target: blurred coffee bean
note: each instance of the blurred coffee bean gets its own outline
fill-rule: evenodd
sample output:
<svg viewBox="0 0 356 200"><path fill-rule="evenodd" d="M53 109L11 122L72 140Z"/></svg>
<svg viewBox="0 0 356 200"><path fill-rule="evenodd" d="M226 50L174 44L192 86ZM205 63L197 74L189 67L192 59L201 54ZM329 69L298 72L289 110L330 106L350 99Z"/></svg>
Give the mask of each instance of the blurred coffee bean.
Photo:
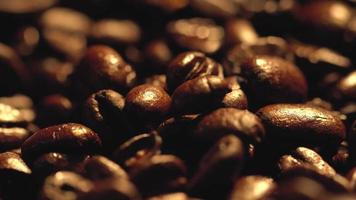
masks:
<svg viewBox="0 0 356 200"><path fill-rule="evenodd" d="M86 125L96 131L99 135L103 142L105 149L109 151L113 150L117 145L121 143L126 139L130 137L129 126L127 122L126 115L124 112L125 99L121 94L113 90L101 90L89 96L84 105L82 119Z"/></svg>
<svg viewBox="0 0 356 200"><path fill-rule="evenodd" d="M41 155L46 153L53 152L60 152L72 154L88 154L97 153L100 149L101 145L101 141L98 135L90 129L83 125L79 124L71 123L48 127L40 130L35 133L24 142L21 147L22 155L26 161L31 161Z"/></svg>
<svg viewBox="0 0 356 200"><path fill-rule="evenodd" d="M306 165L310 165L316 168L319 172L321 174L328 176L333 176L337 173L336 172L327 162L325 162L321 156L312 150L304 147L299 147L289 155L285 155L280 158L278 165L281 171L286 171L297 166L298 166L302 167Z"/></svg>
<svg viewBox="0 0 356 200"><path fill-rule="evenodd" d="M354 120L355 122L356 118L356 103L351 101L343 105L339 110L342 115L346 116L346 121L345 123L347 127L350 127Z"/></svg>
<svg viewBox="0 0 356 200"><path fill-rule="evenodd" d="M219 107L225 96L227 94L232 91L227 81L217 76L208 75L210 76L203 76L187 81L182 84L173 92L172 97L172 106L171 110L173 114L196 114L204 112L208 112L215 109Z"/></svg>
<svg viewBox="0 0 356 200"><path fill-rule="evenodd" d="M103 19L94 23L91 28L90 35L91 39L96 43L105 43L109 45L119 46L124 45L136 43L140 42L141 35L141 31L139 26L135 22L128 20L105 19Z"/></svg>
<svg viewBox="0 0 356 200"><path fill-rule="evenodd" d="M242 177L236 180L233 187L228 199L231 200L237 200L235 199L244 200L258 200L266 198L276 187L276 185L273 180L273 179L267 177L254 175L252 175L248 176Z"/></svg>
<svg viewBox="0 0 356 200"><path fill-rule="evenodd" d="M34 13L45 10L58 2L57 0L12 0L10 1L1 1L0 4L0 11L5 13L18 14L23 14Z"/></svg>
<svg viewBox="0 0 356 200"><path fill-rule="evenodd" d="M209 75L214 75L223 78L223 70L221 65L215 61L210 58L206 56L202 53L189 51L189 52L181 53L176 57L172 60L168 67L167 72L167 86L169 91L172 92L179 86L186 81L199 77Z"/></svg>
<svg viewBox="0 0 356 200"><path fill-rule="evenodd" d="M71 101L66 97L59 94L55 94L53 95L47 96L42 99L39 106L38 117L38 124L39 124L43 126L47 126L59 124L69 122L72 115L73 109L73 105Z"/></svg>
<svg viewBox="0 0 356 200"><path fill-rule="evenodd" d="M19 110L21 116L28 122L33 122L36 116L35 109L34 111L33 104L34 104L31 98L25 95L21 94L16 94L12 96L8 96L0 97L0 103L8 105L14 108ZM33 130L29 127L28 128L29 130Z"/></svg>
<svg viewBox="0 0 356 200"><path fill-rule="evenodd" d="M142 125L149 128L152 126L158 125L167 115L171 107L171 102L172 102L171 98L163 88L147 84L143 84L145 85L140 85L136 87L129 91L125 98L125 105L124 109L128 116L130 120L130 122L138 125Z"/></svg>
<svg viewBox="0 0 356 200"><path fill-rule="evenodd" d="M248 45L252 45L257 43L259 39L258 33L256 31L250 21L243 19L231 19L230 21L229 19L225 25L226 40L227 46L231 46L242 43Z"/></svg>
<svg viewBox="0 0 356 200"><path fill-rule="evenodd" d="M324 100L320 98L314 98L310 100L304 103L311 106L319 107L330 111L334 110L333 109L332 105L331 103Z"/></svg>
<svg viewBox="0 0 356 200"><path fill-rule="evenodd" d="M129 172L131 178L136 185L143 196L149 196L157 194L163 194L168 192L181 191L185 187L187 182L186 175L186 167L183 161L177 157L172 155L155 155L150 159L143 162L134 168Z"/></svg>
<svg viewBox="0 0 356 200"><path fill-rule="evenodd" d="M356 190L356 169L355 167L353 168L348 172L346 176L349 181L350 185L352 191L355 192Z"/></svg>
<svg viewBox="0 0 356 200"><path fill-rule="evenodd" d="M237 7L234 3L233 1L227 0L191 0L191 5L194 9L203 14L212 17L225 18L232 17L236 15L238 11Z"/></svg>
<svg viewBox="0 0 356 200"><path fill-rule="evenodd" d="M287 43L283 38L272 36L264 37L257 38L253 43L245 41L240 44L235 45L232 49L228 51L225 57L223 62L224 72L227 75L241 75L241 65L249 59L253 58L254 56L263 55L277 56L283 58L287 60L293 60L293 55L291 51L290 53L289 47Z"/></svg>
<svg viewBox="0 0 356 200"><path fill-rule="evenodd" d="M38 46L39 44L40 34L38 30L36 27L30 26L27 26L20 28L17 32L14 38L14 44L12 45L19 55L24 56L30 56L35 50Z"/></svg>
<svg viewBox="0 0 356 200"><path fill-rule="evenodd" d="M201 118L201 119L196 127L195 133L195 137L199 138L200 141L206 141L210 142L215 141L224 135L229 134L234 134L250 143L260 143L263 139L265 135L265 131L260 119L252 113L246 110L240 110L232 108L221 108L212 112Z"/></svg>
<svg viewBox="0 0 356 200"><path fill-rule="evenodd" d="M198 199L189 197L188 195L182 192L178 192L174 193L170 193L156 196L148 198L147 200L200 200Z"/></svg>
<svg viewBox="0 0 356 200"><path fill-rule="evenodd" d="M150 160L152 156L160 154L160 148L162 144L162 138L155 133L144 133L146 134L141 134L134 137L128 140L116 149L113 154L113 158L115 161L126 169L129 170L133 169L135 166L143 162Z"/></svg>
<svg viewBox="0 0 356 200"><path fill-rule="evenodd" d="M171 49L168 45L167 42L161 39L151 41L145 46L144 51L145 59L150 63L150 67L156 71L163 72L165 72L167 67L173 56L173 53Z"/></svg>
<svg viewBox="0 0 356 200"><path fill-rule="evenodd" d="M340 100L343 101L349 100L350 101L356 101L356 71L353 71L347 75L340 80L337 84L335 90L335 98Z"/></svg>
<svg viewBox="0 0 356 200"><path fill-rule="evenodd" d="M167 79L165 74L156 74L146 78L144 83L147 84L162 88L165 88L163 89L167 90L166 87L166 79Z"/></svg>
<svg viewBox="0 0 356 200"><path fill-rule="evenodd" d="M115 177L128 179L129 178L126 172L118 165L114 162L103 156L94 156L92 157L87 159L84 163L84 167L86 175L92 180L99 180L111 178Z"/></svg>
<svg viewBox="0 0 356 200"><path fill-rule="evenodd" d="M201 161L196 173L192 178L189 183L188 189L190 194L207 199L225 198L229 189L232 185L234 177L239 176L241 170L243 166L245 161L246 151L245 146L240 139L233 135L226 135L217 141L215 145L205 154Z"/></svg>
<svg viewBox="0 0 356 200"><path fill-rule="evenodd" d="M43 184L39 200L74 200L78 199L79 195L86 192L90 191L94 187L92 182L75 173L66 171L60 171L47 177Z"/></svg>
<svg viewBox="0 0 356 200"><path fill-rule="evenodd" d="M343 141L338 148L337 152L332 156L330 160L328 160L328 161L333 168L339 172L339 173L344 174L349 170L349 149L348 145L346 141Z"/></svg>
<svg viewBox="0 0 356 200"><path fill-rule="evenodd" d="M84 98L89 94L93 92L97 91L101 89L113 89L117 91L125 93L129 89L135 84L136 78L136 73L132 67L123 60L123 59L115 50L108 46L100 45L96 45L89 48L86 53L78 67L76 72L72 78L75 79L78 88L76 92L80 91L84 94ZM74 94L77 95L80 99L80 94Z"/></svg>
<svg viewBox="0 0 356 200"><path fill-rule="evenodd" d="M223 44L224 36L224 29L221 27L215 24L212 20L204 18L193 18L189 19L182 19L170 22L167 26L167 31L170 35L177 45L185 49L199 51L210 54L217 52Z"/></svg>
<svg viewBox="0 0 356 200"><path fill-rule="evenodd" d="M138 192L134 184L131 183L128 179L124 178L120 178L114 177L116 178L112 178L98 181L94 182L94 184L92 188L88 191L86 191L80 195L79 196L78 200L100 200L104 199L111 200L141 200L140 194Z"/></svg>
<svg viewBox="0 0 356 200"><path fill-rule="evenodd" d="M189 5L189 0L168 0L164 1L156 0L143 0L149 5L154 6L159 8L167 12L175 12L184 8Z"/></svg>
<svg viewBox="0 0 356 200"><path fill-rule="evenodd" d="M41 34L49 46L54 50L65 56L67 58L74 60L78 60L86 49L86 36L89 32L91 24L90 19L84 14L74 10L67 8L61 7L57 7L46 11L40 16L39 22L42 28Z"/></svg>
<svg viewBox="0 0 356 200"><path fill-rule="evenodd" d="M350 156L350 160L349 160L352 166L354 166L356 162L356 121L355 119L350 127L348 137L349 150Z"/></svg>
<svg viewBox="0 0 356 200"><path fill-rule="evenodd" d="M265 105L271 103L303 102L307 96L308 86L304 76L300 70L295 65L288 61L281 58L269 56L257 56L247 61L241 65L241 74L247 81L247 94L252 101L259 105Z"/></svg>
<svg viewBox="0 0 356 200"><path fill-rule="evenodd" d="M330 111L320 108L303 104L276 104L266 106L260 109L257 113L266 129L266 138L269 140L281 143L286 143L299 145L328 146L337 146L345 137L346 132L344 124L336 114Z"/></svg>

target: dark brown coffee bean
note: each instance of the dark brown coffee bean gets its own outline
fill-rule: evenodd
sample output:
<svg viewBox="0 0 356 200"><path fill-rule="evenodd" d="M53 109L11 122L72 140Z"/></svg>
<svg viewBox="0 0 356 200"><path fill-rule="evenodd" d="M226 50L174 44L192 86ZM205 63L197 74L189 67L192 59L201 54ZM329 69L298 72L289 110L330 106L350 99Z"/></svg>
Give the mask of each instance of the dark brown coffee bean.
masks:
<svg viewBox="0 0 356 200"><path fill-rule="evenodd" d="M141 200L140 194L138 192L134 184L129 181L128 179L124 178L120 178L114 177L116 178L104 179L106 180L97 181L95 182L93 187L88 191L87 191L79 196L78 200L100 200L104 199L111 200Z"/></svg>
<svg viewBox="0 0 356 200"><path fill-rule="evenodd" d="M129 178L127 174L119 165L103 156L94 156L90 158L88 158L84 163L85 174L93 180L99 180L116 177L119 178L123 178L127 179Z"/></svg>
<svg viewBox="0 0 356 200"><path fill-rule="evenodd" d="M236 15L238 11L238 9L235 3L231 1L227 0L215 1L217 0L192 0L191 3L192 7L196 10L205 15L213 17L223 18L227 18L232 17Z"/></svg>
<svg viewBox="0 0 356 200"><path fill-rule="evenodd" d="M154 0L145 0L145 2L149 5L157 7L167 12L175 12L184 8L189 5L189 0L168 0L164 1Z"/></svg>
<svg viewBox="0 0 356 200"><path fill-rule="evenodd" d="M85 126L80 124L68 123L49 127L40 130L35 133L29 138L24 142L21 148L22 152L22 156L28 161L30 161L43 154L50 152L65 152L71 154L86 154L97 153L101 146L101 141L98 135L94 132Z"/></svg>
<svg viewBox="0 0 356 200"><path fill-rule="evenodd" d="M163 194L168 192L181 191L185 187L187 182L186 175L186 167L183 161L177 157L172 155L155 155L150 159L140 163L141 164L132 169L129 173L133 181L136 185L143 196L151 196L157 194Z"/></svg>
<svg viewBox="0 0 356 200"><path fill-rule="evenodd" d="M226 41L226 42L228 46L232 46L236 44L240 44L240 43L253 45L253 44L257 43L259 37L251 22L248 21L243 19L231 19L230 21L229 19L225 25Z"/></svg>
<svg viewBox="0 0 356 200"><path fill-rule="evenodd" d="M92 182L86 179L75 173L66 171L60 171L46 178L41 189L40 200L76 200L80 194L85 193L89 191L94 187Z"/></svg>
<svg viewBox="0 0 356 200"><path fill-rule="evenodd" d="M57 0L15 0L11 1L4 1L0 2L0 11L5 13L20 14L34 13L40 11L44 10L54 5L57 1Z"/></svg>
<svg viewBox="0 0 356 200"><path fill-rule="evenodd" d="M223 198L227 196L227 193L232 184L232 181L234 177L239 175L242 168L244 164L246 156L246 150L244 145L240 139L233 135L227 135L218 140L214 146L206 153L202 159L195 175L191 179L188 187L189 189L189 193L199 197L210 199Z"/></svg>
<svg viewBox="0 0 356 200"><path fill-rule="evenodd" d="M147 134L141 134L134 137L128 140L120 146L114 151L113 156L114 160L126 169L130 170L140 163L149 160L153 156L160 153L160 148L162 144L162 138L155 133L151 133Z"/></svg>
<svg viewBox="0 0 356 200"><path fill-rule="evenodd" d="M68 98L59 94L55 94L53 95L47 96L43 98L39 105L38 124L42 125L43 126L47 126L64 123L69 122L72 115L74 105L72 103Z"/></svg>
<svg viewBox="0 0 356 200"><path fill-rule="evenodd" d="M264 55L277 56L283 58L287 60L293 60L293 55L289 48L288 43L284 39L279 37L270 36L268 37L262 37L258 38L252 43L248 42L244 42L240 44L235 45L232 49L228 51L223 61L224 73L227 75L241 75L241 65L247 61L255 56L260 55Z"/></svg>
<svg viewBox="0 0 356 200"><path fill-rule="evenodd" d="M183 48L191 50L195 50L200 51L206 53L214 53L219 50L222 45L224 38L224 29L221 27L215 24L212 20L204 18L193 18L191 19L182 19L171 22L167 26L167 31L171 36L177 45Z"/></svg>
<svg viewBox="0 0 356 200"><path fill-rule="evenodd" d="M151 41L145 46L144 51L145 58L147 59L153 69L158 71L165 72L167 67L173 56L173 53L166 41L159 39Z"/></svg>
<svg viewBox="0 0 356 200"><path fill-rule="evenodd" d="M213 110L219 107L224 98L227 93L231 92L228 82L216 76L202 76L185 82L181 85L173 92L172 97L172 113L177 114L196 114Z"/></svg>
<svg viewBox="0 0 356 200"><path fill-rule="evenodd" d="M208 114L201 119L198 124L195 131L195 135L199 140L204 141L215 141L222 136L228 134L234 134L250 142L256 143L260 143L263 139L265 135L265 131L260 119L252 113L246 110L240 110L232 108L221 108Z"/></svg>
<svg viewBox="0 0 356 200"><path fill-rule="evenodd" d="M97 45L89 48L84 56L76 74L73 78L79 79L80 81L79 89L86 90L88 94L101 89L114 89L121 92L125 92L135 84L136 78L136 73L130 65L126 63L120 55L113 49L108 46L101 45Z"/></svg>
<svg viewBox="0 0 356 200"><path fill-rule="evenodd" d="M223 78L223 70L221 65L210 58L206 56L202 53L196 52L186 52L180 54L172 60L168 67L167 72L167 85L168 89L172 92L179 86L186 81L199 77L209 75L214 75Z"/></svg>
<svg viewBox="0 0 356 200"><path fill-rule="evenodd" d="M304 76L298 68L290 62L281 58L268 56L257 56L245 62L241 67L243 77L247 79L248 93L249 97L259 104L264 105L271 103L301 102L307 98L308 87Z"/></svg>
<svg viewBox="0 0 356 200"><path fill-rule="evenodd" d="M334 146L339 144L345 137L345 128L343 123L335 113L324 109L303 104L276 104L263 107L257 113L266 128L267 138L274 141L291 143L301 145L307 145L326 146L330 145Z"/></svg>
<svg viewBox="0 0 356 200"><path fill-rule="evenodd" d="M336 175L336 171L326 162L325 162L321 156L312 150L304 147L299 147L289 155L285 155L280 158L278 165L281 171L286 171L290 169L298 166L302 167L306 165L310 165L314 167L318 170L320 174L322 174L326 176L332 176Z"/></svg>
<svg viewBox="0 0 356 200"><path fill-rule="evenodd" d="M142 124L145 126L150 126L153 124L159 123L162 121L169 111L171 106L171 99L164 89L153 85L144 84L136 87L131 90L126 96L125 101L125 110L132 123Z"/></svg>
<svg viewBox="0 0 356 200"><path fill-rule="evenodd" d="M251 176L240 177L242 178L237 179L230 194L228 199L231 200L237 200L235 199L244 200L257 200L265 198L275 189L276 185L273 180L273 179L267 177L254 175L249 175Z"/></svg>
<svg viewBox="0 0 356 200"><path fill-rule="evenodd" d="M229 78L224 79L229 82L230 87L232 90L232 91L226 94L222 101L222 107L230 107L240 109L247 109L248 105L248 101L246 96L242 89L241 88L235 77L227 77Z"/></svg>
<svg viewBox="0 0 356 200"><path fill-rule="evenodd" d="M84 14L74 10L68 8L56 7L44 12L40 18L40 23L42 27L42 34L49 46L59 53L64 55L68 58L74 60L78 60L86 49L86 36L90 30L91 22L89 18Z"/></svg>
<svg viewBox="0 0 356 200"><path fill-rule="evenodd" d="M350 157L349 152L349 146L346 141L343 141L338 148L337 151L328 161L332 167L340 173L343 174L347 173L347 172L349 169L349 161Z"/></svg>

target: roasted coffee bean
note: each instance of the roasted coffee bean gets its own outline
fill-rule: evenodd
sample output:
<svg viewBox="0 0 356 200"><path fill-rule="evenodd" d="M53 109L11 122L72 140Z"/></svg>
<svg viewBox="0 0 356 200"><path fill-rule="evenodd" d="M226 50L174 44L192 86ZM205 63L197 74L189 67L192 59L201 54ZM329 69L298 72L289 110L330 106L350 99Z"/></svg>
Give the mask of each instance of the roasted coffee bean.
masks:
<svg viewBox="0 0 356 200"><path fill-rule="evenodd" d="M179 86L186 81L199 77L209 75L214 75L223 78L223 70L221 65L215 61L201 53L197 52L186 52L180 54L175 58L171 62L168 67L167 72L167 85L168 89L172 92Z"/></svg>
<svg viewBox="0 0 356 200"><path fill-rule="evenodd" d="M72 154L89 154L96 153L100 150L101 146L101 141L98 135L90 129L83 125L79 124L71 123L48 127L40 130L35 133L24 142L21 147L22 152L22 156L28 161L32 160L43 154L51 152L62 152Z"/></svg>
<svg viewBox="0 0 356 200"><path fill-rule="evenodd" d="M312 106L318 107L331 111L333 110L333 105L329 102L326 101L320 98L314 98L309 101L305 102L305 104Z"/></svg>
<svg viewBox="0 0 356 200"><path fill-rule="evenodd" d="M92 25L90 33L90 37L97 43L105 43L111 45L122 45L131 44L139 42L141 35L141 31L139 26L135 22L128 20L105 19L103 19L96 22Z"/></svg>
<svg viewBox="0 0 356 200"><path fill-rule="evenodd" d="M133 123L141 124L145 126L150 126L161 122L165 118L169 111L171 107L171 102L172 102L171 98L164 89L153 85L144 84L136 87L131 90L126 96L125 101L125 107L124 109L132 122Z"/></svg>
<svg viewBox="0 0 356 200"><path fill-rule="evenodd" d="M227 45L231 46L233 45L242 43L248 45L252 45L257 43L258 39L259 38L257 33L252 24L248 20L240 19L231 19L230 21L229 19L225 25L226 41Z"/></svg>
<svg viewBox="0 0 356 200"><path fill-rule="evenodd" d="M347 176L346 176L349 181L351 190L354 192L356 191L356 168L352 168L347 174Z"/></svg>
<svg viewBox="0 0 356 200"><path fill-rule="evenodd" d="M73 109L74 106L70 100L66 97L59 94L56 94L44 97L40 103L39 107L38 118L38 124L42 125L43 126L47 126L64 123L69 122L73 112L74 108Z"/></svg>
<svg viewBox="0 0 356 200"><path fill-rule="evenodd" d="M24 56L30 56L35 50L38 47L39 43L40 35L38 29L35 28L37 27L31 26L27 26L20 28L17 32L14 38L14 42L13 45L12 45L19 55Z"/></svg>
<svg viewBox="0 0 356 200"><path fill-rule="evenodd" d="M241 65L249 59L253 58L254 56L261 55L266 55L275 56L283 58L287 60L293 60L293 55L289 48L288 43L282 38L273 36L264 37L256 38L256 41L252 42L243 42L240 44L235 45L232 49L228 51L223 61L224 73L227 75L241 75Z"/></svg>
<svg viewBox="0 0 356 200"><path fill-rule="evenodd" d="M272 178L264 177L265 176L250 175L252 176L248 176L242 177L236 180L233 187L228 199L231 200L237 200L235 199L244 200L257 200L265 198L276 188L276 184L274 182Z"/></svg>
<svg viewBox="0 0 356 200"><path fill-rule="evenodd" d="M259 105L265 105L271 103L303 102L307 96L308 87L304 76L298 68L290 62L287 61L281 58L268 56L257 56L247 61L241 65L241 73L243 77L247 79L248 85L247 92L249 99L255 101Z"/></svg>
<svg viewBox="0 0 356 200"><path fill-rule="evenodd" d="M338 148L337 151L328 161L332 167L340 173L343 174L347 173L347 172L349 169L349 157L350 159L349 150L349 146L346 141L343 141Z"/></svg>
<svg viewBox="0 0 356 200"><path fill-rule="evenodd" d="M200 200L198 199L189 197L188 195L182 192L175 192L177 193L172 193L160 195L148 198L148 200Z"/></svg>
<svg viewBox="0 0 356 200"><path fill-rule="evenodd" d="M285 155L280 158L278 165L281 171L286 171L290 169L298 166L302 167L306 165L310 165L314 167L318 170L320 174L322 174L326 176L333 176L337 173L336 172L328 163L324 161L322 157L312 150L304 147L299 147L289 155Z"/></svg>
<svg viewBox="0 0 356 200"><path fill-rule="evenodd" d="M206 153L200 162L199 168L196 173L192 178L189 183L188 188L189 192L195 196L202 197L206 199L210 199L223 198L226 196L229 189L232 185L232 181L234 177L239 175L242 168L244 164L246 156L246 150L244 145L242 141L233 135L227 135L218 140L214 146Z"/></svg>
<svg viewBox="0 0 356 200"><path fill-rule="evenodd" d="M134 184L131 183L128 179L124 178L120 178L114 177L116 178L112 178L99 181L96 181L93 186L90 190L83 193L79 196L78 200L99 200L103 199L112 200L141 200L140 194L138 192Z"/></svg>
<svg viewBox="0 0 356 200"><path fill-rule="evenodd" d="M136 185L143 196L150 196L158 194L163 194L168 192L181 191L185 187L187 183L186 172L186 167L182 160L175 156L171 155L155 155L148 160L141 163L129 172L131 178Z"/></svg>
<svg viewBox="0 0 356 200"><path fill-rule="evenodd" d="M167 12L175 12L184 8L189 5L189 1L187 0L169 0L165 1L153 0L145 0L145 4L146 3L149 5L157 7Z"/></svg>
<svg viewBox="0 0 356 200"><path fill-rule="evenodd" d="M104 144L105 150L112 151L118 144L122 143L126 139L130 137L130 127L128 124L126 115L124 111L125 102L125 98L119 93L113 90L101 90L89 96L85 103L83 110L82 119L86 125L94 130L98 133Z"/></svg>
<svg viewBox="0 0 356 200"><path fill-rule="evenodd" d="M88 94L101 89L108 89L108 88L116 90L116 91L125 92L135 84L136 78L136 73L130 65L126 63L120 55L113 49L108 46L96 45L89 48L83 58L81 63L78 67L77 72L73 77L78 79L79 83L78 89L87 90L86 94Z"/></svg>
<svg viewBox="0 0 356 200"><path fill-rule="evenodd" d="M38 12L46 9L54 5L57 1L58 0L29 0L31 1L25 0L15 0L13 1L2 1L0 4L0 11L5 13L18 14L25 14Z"/></svg>
<svg viewBox="0 0 356 200"><path fill-rule="evenodd" d="M144 55L146 59L150 64L150 69L154 69L155 71L164 72L166 71L167 66L172 59L173 55L172 51L168 45L166 41L159 39L151 41L145 46L144 51Z"/></svg>
<svg viewBox="0 0 356 200"><path fill-rule="evenodd" d="M39 200L77 200L80 194L88 192L94 187L92 182L75 173L67 171L60 171L47 177L43 184Z"/></svg>
<svg viewBox="0 0 356 200"><path fill-rule="evenodd" d="M149 160L153 156L160 153L160 148L162 144L162 138L155 133L149 133L145 134L141 134L134 137L128 140L117 148L114 152L113 155L114 160L126 169L130 170L140 163Z"/></svg>
<svg viewBox="0 0 356 200"><path fill-rule="evenodd" d="M345 128L343 123L339 117L333 112L320 108L303 104L276 104L266 106L260 109L257 113L266 129L266 135L267 139L274 141L289 143L300 145L327 146L334 146L339 144L345 137Z"/></svg>
<svg viewBox="0 0 356 200"><path fill-rule="evenodd" d="M336 90L334 94L335 94L335 98L336 98L342 101L356 101L356 71L353 71L341 79L337 84L335 90Z"/></svg>
<svg viewBox="0 0 356 200"><path fill-rule="evenodd" d="M90 29L91 23L90 19L84 14L74 10L68 8L60 7L56 7L58 8L53 8L43 13L40 18L40 22L39 22L42 27L42 35L43 37L51 48L63 55L67 58L74 60L78 60L86 49L86 43L87 45L86 36Z"/></svg>
<svg viewBox="0 0 356 200"><path fill-rule="evenodd" d="M16 94L12 96L0 97L0 103L8 105L14 108L19 110L21 116L28 122L33 122L36 116L36 114L34 108L34 104L31 98L28 96L21 94Z"/></svg>
<svg viewBox="0 0 356 200"><path fill-rule="evenodd" d="M1 198L6 199L20 199L29 198L33 197L33 192L31 192L31 185L30 181L31 179L30 175L32 174L31 170L25 163L21 158L19 154L12 152L6 152L0 154L0 175L2 178L0 181L0 192Z"/></svg>
<svg viewBox="0 0 356 200"><path fill-rule="evenodd" d="M230 87L232 91L226 94L223 99L222 102L222 107L230 107L240 109L247 109L248 105L248 101L246 96L244 92L241 88L235 77L229 77L225 79L225 80L229 82L229 87Z"/></svg>
<svg viewBox="0 0 356 200"><path fill-rule="evenodd" d="M232 17L236 15L238 11L238 9L236 5L233 1L225 0L218 1L214 0L192 0L191 3L192 7L196 10L208 16L222 18L227 18Z"/></svg>
<svg viewBox="0 0 356 200"><path fill-rule="evenodd" d="M165 74L157 74L146 78L145 80L145 84L154 85L154 86L166 89L166 79L167 79Z"/></svg>
<svg viewBox="0 0 356 200"><path fill-rule="evenodd" d="M85 174L93 180L100 180L114 177L127 179L129 178L126 172L118 165L114 162L102 156L94 156L90 158L88 158L84 163Z"/></svg>
<svg viewBox="0 0 356 200"><path fill-rule="evenodd" d="M223 100L225 95L232 91L227 81L216 76L202 76L185 82L181 85L173 92L172 97L172 106L171 110L173 114L198 114L203 112L207 112L214 109L218 108Z"/></svg>
<svg viewBox="0 0 356 200"><path fill-rule="evenodd" d="M170 35L177 45L185 49L192 50L200 51L202 52L211 54L217 52L223 44L224 36L224 29L221 27L215 24L212 20L204 18L193 18L189 19L182 19L170 22L167 26L167 31Z"/></svg>
<svg viewBox="0 0 356 200"><path fill-rule="evenodd" d="M260 143L263 139L265 135L265 130L260 120L257 116L250 112L246 110L240 110L232 108L221 108L212 112L201 118L201 119L196 127L195 133L195 137L199 138L200 141L209 141L209 143L216 140L224 135L229 134L234 134L249 142L256 143Z"/></svg>

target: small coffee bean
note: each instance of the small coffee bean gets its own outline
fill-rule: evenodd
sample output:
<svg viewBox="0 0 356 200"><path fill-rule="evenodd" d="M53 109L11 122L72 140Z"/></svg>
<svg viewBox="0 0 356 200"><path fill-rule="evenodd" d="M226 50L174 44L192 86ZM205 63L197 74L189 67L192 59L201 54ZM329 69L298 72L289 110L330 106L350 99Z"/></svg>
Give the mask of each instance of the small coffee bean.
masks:
<svg viewBox="0 0 356 200"><path fill-rule="evenodd" d="M277 103L300 102L306 100L308 87L304 76L298 68L290 62L281 58L268 56L257 56L247 61L241 65L241 73L243 77L247 79L248 85L248 89L247 93L250 99L261 105L265 105L271 103Z"/></svg>
<svg viewBox="0 0 356 200"><path fill-rule="evenodd" d="M246 110L240 110L232 108L221 108L212 112L201 118L195 129L195 137L199 138L200 141L215 141L222 136L228 134L234 134L244 139L247 139L248 142L256 143L260 143L263 139L265 135L265 130L260 120L257 116L250 112Z"/></svg>
<svg viewBox="0 0 356 200"><path fill-rule="evenodd" d="M50 152L64 152L72 154L79 154L83 153L86 154L97 153L101 146L101 141L97 134L90 129L83 125L79 124L71 123L48 127L40 130L35 133L24 142L21 147L22 152L22 156L27 160L25 161L30 161L43 154Z"/></svg>
<svg viewBox="0 0 356 200"><path fill-rule="evenodd" d="M242 177L236 180L233 187L228 199L231 200L237 200L235 199L244 200L257 200L265 198L276 188L276 184L274 182L272 178L264 177L265 176L251 175L249 176Z"/></svg>
<svg viewBox="0 0 356 200"><path fill-rule="evenodd" d="M320 108L303 104L276 104L266 106L260 109L257 113L266 129L266 137L274 141L290 143L301 145L332 146L338 145L345 137L345 128L343 123L337 115L330 111Z"/></svg>
<svg viewBox="0 0 356 200"><path fill-rule="evenodd" d="M223 78L223 70L221 65L210 58L199 52L186 52L180 54L172 60L168 67L167 72L167 85L168 89L172 92L180 85L186 81L199 77L209 75L214 75Z"/></svg>
<svg viewBox="0 0 356 200"><path fill-rule="evenodd" d="M177 45L181 47L186 49L200 51L206 53L214 53L218 51L223 44L224 36L224 29L221 27L215 24L212 20L204 18L194 18L190 19L182 19L170 22L167 26L167 31L171 36Z"/></svg>
<svg viewBox="0 0 356 200"><path fill-rule="evenodd" d="M92 182L75 173L66 171L60 171L46 178L41 189L40 200L76 200L80 194L90 191L94 187Z"/></svg>
<svg viewBox="0 0 356 200"><path fill-rule="evenodd" d="M198 114L203 112L207 112L215 109L219 107L224 98L227 93L231 92L231 88L229 88L229 84L225 80L220 78L216 76L202 76L185 82L176 89L172 95L172 114Z"/></svg>
<svg viewBox="0 0 356 200"><path fill-rule="evenodd" d="M125 110L129 118L135 123L142 124L151 123L155 124L158 122L159 124L163 118L167 115L171 106L171 98L164 89L153 85L144 84L136 87L131 90L126 96L125 101Z"/></svg>

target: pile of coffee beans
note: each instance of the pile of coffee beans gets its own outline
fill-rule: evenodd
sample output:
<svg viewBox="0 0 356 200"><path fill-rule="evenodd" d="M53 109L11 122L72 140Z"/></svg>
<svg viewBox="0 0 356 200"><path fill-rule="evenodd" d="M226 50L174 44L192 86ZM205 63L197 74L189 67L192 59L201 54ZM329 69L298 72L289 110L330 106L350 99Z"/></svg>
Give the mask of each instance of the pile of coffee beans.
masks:
<svg viewBox="0 0 356 200"><path fill-rule="evenodd" d="M356 0L0 0L0 129L0 200L356 200Z"/></svg>

